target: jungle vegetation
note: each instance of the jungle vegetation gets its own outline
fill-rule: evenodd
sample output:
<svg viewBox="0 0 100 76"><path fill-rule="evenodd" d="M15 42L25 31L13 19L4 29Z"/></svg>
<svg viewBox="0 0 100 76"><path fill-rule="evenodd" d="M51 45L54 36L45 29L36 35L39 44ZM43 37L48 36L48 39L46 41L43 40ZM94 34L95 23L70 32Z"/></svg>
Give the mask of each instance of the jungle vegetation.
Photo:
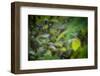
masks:
<svg viewBox="0 0 100 76"><path fill-rule="evenodd" d="M28 60L47 60L64 59L73 59L88 58L88 18L86 17L80 17L58 16L48 16L42 15L44 16L40 15L28 15Z"/></svg>

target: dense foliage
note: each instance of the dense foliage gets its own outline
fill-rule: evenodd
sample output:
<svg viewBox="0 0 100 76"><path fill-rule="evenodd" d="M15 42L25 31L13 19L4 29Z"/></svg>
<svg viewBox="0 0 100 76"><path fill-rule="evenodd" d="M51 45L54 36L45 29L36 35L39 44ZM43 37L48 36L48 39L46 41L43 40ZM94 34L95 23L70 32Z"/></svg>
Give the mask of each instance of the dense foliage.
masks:
<svg viewBox="0 0 100 76"><path fill-rule="evenodd" d="M88 56L88 40L87 42L88 36L88 22L87 24L88 20L87 17L76 17L54 16L45 16L29 15L28 18L28 59L31 60L44 60L61 59L72 59L83 58L87 58Z"/></svg>

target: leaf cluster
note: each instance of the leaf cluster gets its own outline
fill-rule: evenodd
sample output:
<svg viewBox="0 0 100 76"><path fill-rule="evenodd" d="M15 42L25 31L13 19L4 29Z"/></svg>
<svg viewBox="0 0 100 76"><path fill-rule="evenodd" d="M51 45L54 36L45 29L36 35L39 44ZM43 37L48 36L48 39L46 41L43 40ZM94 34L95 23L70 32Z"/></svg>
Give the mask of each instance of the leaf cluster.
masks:
<svg viewBox="0 0 100 76"><path fill-rule="evenodd" d="M83 58L87 58L88 56L88 52L87 48L88 43L87 39L88 35L88 25L87 21L88 21L86 17L76 17L54 16L45 16L33 15L29 15L28 18L28 55L29 60L45 60L62 59L72 59Z"/></svg>

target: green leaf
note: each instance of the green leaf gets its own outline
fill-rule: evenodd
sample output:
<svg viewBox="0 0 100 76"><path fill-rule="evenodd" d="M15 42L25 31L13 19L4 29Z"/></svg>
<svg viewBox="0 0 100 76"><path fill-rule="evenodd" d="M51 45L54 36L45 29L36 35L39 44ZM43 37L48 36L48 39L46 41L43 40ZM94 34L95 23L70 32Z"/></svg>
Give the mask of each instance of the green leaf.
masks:
<svg viewBox="0 0 100 76"><path fill-rule="evenodd" d="M44 25L43 28L44 30L48 29L48 25Z"/></svg>
<svg viewBox="0 0 100 76"><path fill-rule="evenodd" d="M52 54L50 50L47 50L46 54L45 52L45 56L52 56Z"/></svg>
<svg viewBox="0 0 100 76"><path fill-rule="evenodd" d="M43 38L47 38L51 35L47 34L44 34L40 36Z"/></svg>
<svg viewBox="0 0 100 76"><path fill-rule="evenodd" d="M57 31L56 29L50 29L49 33L52 35L55 35Z"/></svg>
<svg viewBox="0 0 100 76"><path fill-rule="evenodd" d="M60 42L56 42L55 45L57 47L62 47L63 45L63 43L59 41Z"/></svg>
<svg viewBox="0 0 100 76"><path fill-rule="evenodd" d="M81 43L80 39L76 38L72 40L72 48L75 52L81 45Z"/></svg>
<svg viewBox="0 0 100 76"><path fill-rule="evenodd" d="M58 41L69 31L66 30L60 34L56 40L57 41Z"/></svg>
<svg viewBox="0 0 100 76"><path fill-rule="evenodd" d="M61 50L60 51L64 52L68 50L64 47L63 47L59 49Z"/></svg>

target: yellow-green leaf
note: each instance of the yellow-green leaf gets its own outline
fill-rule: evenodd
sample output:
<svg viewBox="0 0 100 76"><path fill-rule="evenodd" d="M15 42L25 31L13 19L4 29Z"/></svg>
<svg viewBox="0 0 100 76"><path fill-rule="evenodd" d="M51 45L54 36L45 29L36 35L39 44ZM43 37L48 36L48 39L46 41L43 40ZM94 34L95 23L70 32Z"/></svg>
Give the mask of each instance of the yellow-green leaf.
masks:
<svg viewBox="0 0 100 76"><path fill-rule="evenodd" d="M81 42L79 38L76 38L72 40L72 49L75 51L81 46Z"/></svg>
<svg viewBox="0 0 100 76"><path fill-rule="evenodd" d="M46 29L44 30L48 29L48 25L44 25L43 29Z"/></svg>
<svg viewBox="0 0 100 76"><path fill-rule="evenodd" d="M55 30L57 29L50 29L49 33L53 35L55 35L57 31Z"/></svg>
<svg viewBox="0 0 100 76"><path fill-rule="evenodd" d="M59 51L65 52L67 49L65 47L63 47L59 49L61 50Z"/></svg>
<svg viewBox="0 0 100 76"><path fill-rule="evenodd" d="M56 40L57 41L58 41L69 31L66 30L60 34Z"/></svg>

